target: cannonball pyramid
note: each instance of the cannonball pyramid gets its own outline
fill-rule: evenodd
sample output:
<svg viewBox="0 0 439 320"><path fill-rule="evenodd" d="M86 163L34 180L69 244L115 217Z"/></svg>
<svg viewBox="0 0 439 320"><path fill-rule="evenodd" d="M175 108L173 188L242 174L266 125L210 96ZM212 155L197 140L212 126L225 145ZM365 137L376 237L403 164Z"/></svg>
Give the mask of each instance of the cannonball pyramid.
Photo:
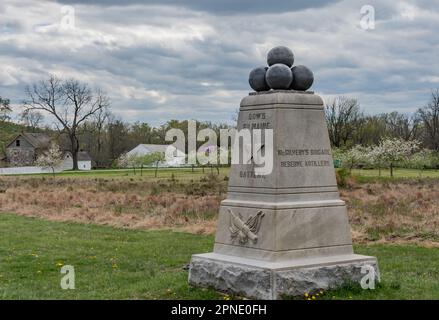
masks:
<svg viewBox="0 0 439 320"><path fill-rule="evenodd" d="M284 46L278 46L273 48L268 52L267 59L267 63L269 67L258 67L252 70L249 75L249 83L252 89L258 92L262 91L277 90L292 90L305 91L309 89L313 83L314 79L313 72L308 67L301 65L293 66L294 62L294 55L291 49Z"/></svg>

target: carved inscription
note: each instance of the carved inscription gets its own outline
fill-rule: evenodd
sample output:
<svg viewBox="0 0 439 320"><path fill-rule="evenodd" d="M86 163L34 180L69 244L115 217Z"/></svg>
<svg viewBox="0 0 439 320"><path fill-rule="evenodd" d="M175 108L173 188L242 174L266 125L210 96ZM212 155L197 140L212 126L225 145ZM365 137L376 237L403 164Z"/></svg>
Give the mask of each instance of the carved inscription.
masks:
<svg viewBox="0 0 439 320"><path fill-rule="evenodd" d="M326 157L331 155L330 149L279 149L277 150L279 158L281 159L280 164L281 167L290 168L319 167L331 166L331 161ZM307 157L304 160L303 157Z"/></svg>
<svg viewBox="0 0 439 320"><path fill-rule="evenodd" d="M246 179L247 178L258 178L262 179L266 177L263 175L258 175L254 172L254 168L253 170L241 170L239 173L240 178Z"/></svg>
<svg viewBox="0 0 439 320"><path fill-rule="evenodd" d="M242 128L250 130L257 129L271 129L273 128L271 120L272 113L268 112L260 111L254 112L244 113L243 118ZM248 170L241 170L239 173L239 177L242 179L264 179L267 177L264 175L259 175L255 173L254 168ZM250 164L253 164L252 160ZM264 147L262 145L261 149Z"/></svg>
<svg viewBox="0 0 439 320"><path fill-rule="evenodd" d="M273 128L269 119L269 115L266 114L266 112L251 112L246 115L244 121L242 125L243 129L247 129L251 130L256 129L264 129Z"/></svg>
<svg viewBox="0 0 439 320"><path fill-rule="evenodd" d="M283 156L293 155L297 156L310 155L329 155L331 154L329 149L279 149L278 151L278 155Z"/></svg>

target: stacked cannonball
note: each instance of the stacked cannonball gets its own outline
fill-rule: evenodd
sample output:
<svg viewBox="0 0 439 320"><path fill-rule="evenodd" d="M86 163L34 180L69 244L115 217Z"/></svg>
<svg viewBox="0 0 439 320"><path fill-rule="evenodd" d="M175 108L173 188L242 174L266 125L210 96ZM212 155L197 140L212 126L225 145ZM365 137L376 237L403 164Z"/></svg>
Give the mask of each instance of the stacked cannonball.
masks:
<svg viewBox="0 0 439 320"><path fill-rule="evenodd" d="M294 62L294 53L288 48L283 46L279 46L272 49L268 52L267 59L268 67L259 67L252 70L249 76L249 83L252 89L258 92L261 91L267 91L271 89L276 90L294 90L305 91L310 88L314 80L313 72L305 66L301 65L293 66Z"/></svg>

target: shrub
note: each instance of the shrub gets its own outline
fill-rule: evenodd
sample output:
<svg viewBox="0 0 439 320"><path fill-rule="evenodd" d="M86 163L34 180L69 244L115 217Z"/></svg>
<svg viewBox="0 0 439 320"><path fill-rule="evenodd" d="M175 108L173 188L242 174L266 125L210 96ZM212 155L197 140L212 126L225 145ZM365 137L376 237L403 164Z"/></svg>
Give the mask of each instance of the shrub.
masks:
<svg viewBox="0 0 439 320"><path fill-rule="evenodd" d="M340 187L346 187L348 178L350 177L350 171L345 167L342 168L336 171L336 175L337 185Z"/></svg>

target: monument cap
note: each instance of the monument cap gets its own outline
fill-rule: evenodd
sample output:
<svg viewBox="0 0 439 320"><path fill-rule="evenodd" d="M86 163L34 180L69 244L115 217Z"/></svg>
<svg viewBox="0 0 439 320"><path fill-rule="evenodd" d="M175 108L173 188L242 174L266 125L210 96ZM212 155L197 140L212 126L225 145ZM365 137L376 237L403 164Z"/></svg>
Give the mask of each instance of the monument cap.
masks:
<svg viewBox="0 0 439 320"><path fill-rule="evenodd" d="M266 80L266 72L268 69L268 67L257 67L252 70L249 75L249 83L252 89L253 89L258 92L261 91L266 91L270 90L270 88L267 83Z"/></svg>
<svg viewBox="0 0 439 320"><path fill-rule="evenodd" d="M273 89L288 89L290 86L293 79L293 75L290 68L284 64L279 63L273 65L268 68L266 75L266 80L268 85Z"/></svg>
<svg viewBox="0 0 439 320"><path fill-rule="evenodd" d="M294 61L294 55L292 51L292 50L287 47L283 46L278 46L273 48L268 52L267 57L267 62L269 66L271 66L278 63L284 64L290 67L293 65Z"/></svg>
<svg viewBox="0 0 439 320"><path fill-rule="evenodd" d="M297 90L305 91L310 88L313 83L314 79L314 77L313 73L310 69L303 65L298 65L291 68L291 69L293 76L293 80L291 83L290 89Z"/></svg>
<svg viewBox="0 0 439 320"><path fill-rule="evenodd" d="M293 66L294 60L294 55L290 48L283 46L277 46L270 50L267 55L267 62L270 68L264 67L257 67L252 70L249 75L249 84L251 88L257 92L263 92L271 90L285 90L306 91L311 87L314 81L314 76L312 71L308 67L301 65Z"/></svg>

